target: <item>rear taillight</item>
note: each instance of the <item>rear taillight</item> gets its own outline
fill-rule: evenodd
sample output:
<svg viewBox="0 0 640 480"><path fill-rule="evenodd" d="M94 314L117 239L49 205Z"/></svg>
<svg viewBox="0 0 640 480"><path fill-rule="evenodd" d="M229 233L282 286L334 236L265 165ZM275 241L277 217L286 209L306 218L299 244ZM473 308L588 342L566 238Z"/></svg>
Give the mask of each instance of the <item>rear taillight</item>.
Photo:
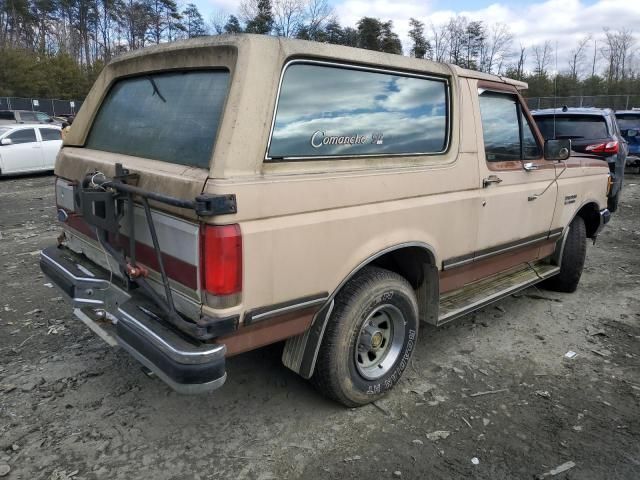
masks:
<svg viewBox="0 0 640 480"><path fill-rule="evenodd" d="M585 149L587 152L598 153L607 153L614 154L618 153L619 149L619 145L618 141L610 141L612 142L601 143L587 146Z"/></svg>
<svg viewBox="0 0 640 480"><path fill-rule="evenodd" d="M239 224L221 226L213 225L203 225L201 231L201 264L203 288L210 294L217 296L236 294L242 291L242 239Z"/></svg>

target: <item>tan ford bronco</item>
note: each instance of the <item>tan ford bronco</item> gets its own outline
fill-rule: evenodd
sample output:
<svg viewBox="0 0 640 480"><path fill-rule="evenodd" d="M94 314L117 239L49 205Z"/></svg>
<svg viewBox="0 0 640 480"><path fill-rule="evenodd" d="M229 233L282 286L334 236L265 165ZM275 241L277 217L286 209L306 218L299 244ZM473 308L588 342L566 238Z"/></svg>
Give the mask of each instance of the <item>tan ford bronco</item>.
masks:
<svg viewBox="0 0 640 480"><path fill-rule="evenodd" d="M58 244L41 252L41 268L72 300L75 315L110 344L119 345L178 392L211 392L225 383L225 358L284 340L283 364L313 382L323 394L351 407L378 399L398 382L417 344L420 321L440 325L538 282L565 293L576 289L585 260L586 238L594 239L607 220L608 167L605 161L586 157L570 157L570 140L543 141L518 91L526 84L430 61L339 46L261 36L241 35L200 38L136 51L112 61L100 75L79 112L56 162L56 200L62 229Z"/></svg>

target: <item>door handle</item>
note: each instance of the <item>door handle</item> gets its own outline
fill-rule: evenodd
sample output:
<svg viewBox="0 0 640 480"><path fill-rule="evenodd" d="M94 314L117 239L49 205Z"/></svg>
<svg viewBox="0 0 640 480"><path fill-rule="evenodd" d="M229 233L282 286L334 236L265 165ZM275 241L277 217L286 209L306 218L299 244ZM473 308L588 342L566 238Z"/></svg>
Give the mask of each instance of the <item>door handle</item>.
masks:
<svg viewBox="0 0 640 480"><path fill-rule="evenodd" d="M539 169L538 165L535 164L531 162L526 162L528 163L524 163L523 166L524 170L528 172L532 171L537 170Z"/></svg>
<svg viewBox="0 0 640 480"><path fill-rule="evenodd" d="M483 179L483 188L487 188L489 185L494 183L497 184L501 183L503 180L497 176L495 175L491 175L488 177Z"/></svg>

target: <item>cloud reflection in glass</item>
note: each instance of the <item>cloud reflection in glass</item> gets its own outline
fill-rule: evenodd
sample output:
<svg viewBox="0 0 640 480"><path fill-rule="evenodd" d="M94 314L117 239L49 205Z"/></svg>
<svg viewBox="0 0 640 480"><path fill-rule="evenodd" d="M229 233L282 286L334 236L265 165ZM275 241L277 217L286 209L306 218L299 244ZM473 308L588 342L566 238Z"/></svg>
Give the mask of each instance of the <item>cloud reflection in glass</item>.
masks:
<svg viewBox="0 0 640 480"><path fill-rule="evenodd" d="M440 152L446 149L447 126L447 95L446 82L442 80L307 63L296 63L289 66L284 74L269 152L271 158L366 155L384 155Z"/></svg>

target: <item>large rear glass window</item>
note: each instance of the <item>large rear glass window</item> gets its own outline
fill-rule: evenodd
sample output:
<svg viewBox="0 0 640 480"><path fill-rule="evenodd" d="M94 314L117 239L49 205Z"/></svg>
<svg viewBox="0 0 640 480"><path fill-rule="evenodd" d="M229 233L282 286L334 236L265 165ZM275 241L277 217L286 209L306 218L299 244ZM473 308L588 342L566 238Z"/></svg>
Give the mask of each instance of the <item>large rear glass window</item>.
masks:
<svg viewBox="0 0 640 480"><path fill-rule="evenodd" d="M602 139L609 136L605 118L602 116L593 115L589 116L585 115L565 116L560 115L550 116L535 116L534 118L545 140L554 138L561 139Z"/></svg>
<svg viewBox="0 0 640 480"><path fill-rule="evenodd" d="M640 114L617 114L616 116L620 129L624 130L633 129L640 129Z"/></svg>
<svg viewBox="0 0 640 480"><path fill-rule="evenodd" d="M288 67L283 77L268 157L274 159L353 156L364 155L426 154L443 152L447 147L447 119L448 109L447 84L445 80L347 67L309 63L295 63Z"/></svg>
<svg viewBox="0 0 640 480"><path fill-rule="evenodd" d="M228 89L229 71L217 70L213 71L190 71L153 74L119 80L110 90L97 115L86 144L88 148L204 168L208 167Z"/></svg>

